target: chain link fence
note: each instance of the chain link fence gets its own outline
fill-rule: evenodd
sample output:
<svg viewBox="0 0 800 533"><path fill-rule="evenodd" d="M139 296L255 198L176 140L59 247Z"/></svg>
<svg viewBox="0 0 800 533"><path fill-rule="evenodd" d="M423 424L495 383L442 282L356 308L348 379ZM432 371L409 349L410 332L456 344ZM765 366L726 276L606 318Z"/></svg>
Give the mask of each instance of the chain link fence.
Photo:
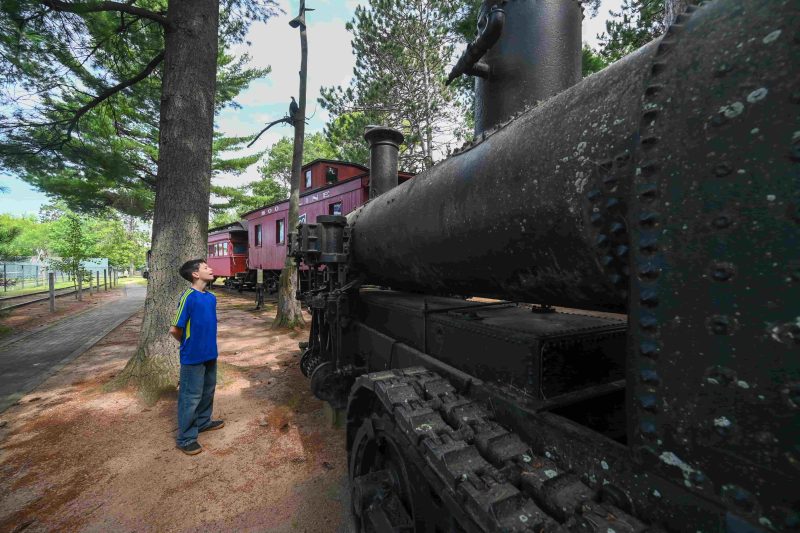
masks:
<svg viewBox="0 0 800 533"><path fill-rule="evenodd" d="M0 283L3 292L14 291L23 289L40 287L46 289L48 285L48 272L55 272L55 283L60 283L73 281L70 273L57 270L51 270L46 262L41 263L23 259L17 260L0 260L0 277ZM107 260L90 259L82 263L85 273L84 278L88 280L90 273L93 278L98 272L101 282L103 278L103 271L109 269Z"/></svg>

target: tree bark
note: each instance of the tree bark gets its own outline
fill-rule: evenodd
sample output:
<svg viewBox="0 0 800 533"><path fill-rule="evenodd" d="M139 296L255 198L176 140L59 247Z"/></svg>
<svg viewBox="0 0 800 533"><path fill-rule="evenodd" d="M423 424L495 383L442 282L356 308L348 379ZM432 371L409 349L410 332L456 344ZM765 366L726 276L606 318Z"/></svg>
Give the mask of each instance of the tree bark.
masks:
<svg viewBox="0 0 800 533"><path fill-rule="evenodd" d="M307 36L305 24L300 24L301 60L298 102L299 111L294 118L294 139L290 191L287 234L295 228L298 222L300 179L303 155L304 130L306 111L306 88L308 47L307 46ZM273 324L274 328L292 328L305 324L301 306L295 297L298 284L298 271L293 259L287 255L279 280L277 313ZM304 0L300 6L300 17L304 14Z"/></svg>
<svg viewBox="0 0 800 533"><path fill-rule="evenodd" d="M218 40L219 0L170 0L168 4L160 115L159 155L152 235L152 252L143 323L136 352L118 378L117 384L136 384L146 399L155 400L162 391L173 389L178 382L179 362L177 345L168 333L180 292L187 287L187 282L179 276L178 269L186 260L205 257L207 236L212 154L212 147Z"/></svg>
<svg viewBox="0 0 800 533"><path fill-rule="evenodd" d="M689 0L665 0L664 5L665 6L663 23L665 28L667 28L674 22L676 17L685 11L689 4Z"/></svg>

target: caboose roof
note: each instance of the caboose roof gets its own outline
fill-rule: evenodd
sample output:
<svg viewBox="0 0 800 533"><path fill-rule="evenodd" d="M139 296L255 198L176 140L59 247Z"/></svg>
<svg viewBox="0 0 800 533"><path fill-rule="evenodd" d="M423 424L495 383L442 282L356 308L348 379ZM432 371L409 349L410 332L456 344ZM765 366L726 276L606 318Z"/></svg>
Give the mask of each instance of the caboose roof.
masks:
<svg viewBox="0 0 800 533"><path fill-rule="evenodd" d="M321 163L325 163L341 165L359 168L365 172L369 170L369 168L363 165L356 163L343 161L339 160L318 158L312 161L303 165L300 169L305 169L314 165Z"/></svg>
<svg viewBox="0 0 800 533"><path fill-rule="evenodd" d="M243 231L247 231L246 225L246 221L239 221L231 223L225 225L219 226L213 228L209 228L208 233L210 235L216 233L228 232Z"/></svg>
<svg viewBox="0 0 800 533"><path fill-rule="evenodd" d="M368 175L367 171L343 180L310 190L303 192L298 196L303 197L319 193L319 192L357 180L361 179ZM270 203L242 214L242 219L253 213L283 203L288 202L288 198L284 198L284 199Z"/></svg>
<svg viewBox="0 0 800 533"><path fill-rule="evenodd" d="M304 169L318 163L332 163L346 165L362 169L364 172L343 180L332 183L313 189L302 192L299 196L302 197L318 193L343 184L349 183L355 180L359 180L369 176L369 168L359 164L327 159L317 159L301 167ZM288 201L288 197L283 199L267 204L242 214L241 217L244 218L251 214ZM411 179L414 175L404 171L398 171L398 176Z"/></svg>

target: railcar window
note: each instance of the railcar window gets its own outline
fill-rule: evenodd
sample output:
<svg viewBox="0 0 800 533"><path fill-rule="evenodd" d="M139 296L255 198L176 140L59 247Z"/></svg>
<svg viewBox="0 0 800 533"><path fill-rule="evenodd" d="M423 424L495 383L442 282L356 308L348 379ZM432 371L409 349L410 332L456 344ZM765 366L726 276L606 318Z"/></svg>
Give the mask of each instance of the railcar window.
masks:
<svg viewBox="0 0 800 533"><path fill-rule="evenodd" d="M255 225L254 236L254 245L260 247L262 244L262 231L260 223L259 225Z"/></svg>
<svg viewBox="0 0 800 533"><path fill-rule="evenodd" d="M335 202L337 203L330 204L329 207L329 214L332 215L341 215L342 213L342 202Z"/></svg>
<svg viewBox="0 0 800 533"><path fill-rule="evenodd" d="M306 214L304 213L298 216L298 223L306 223Z"/></svg>
<svg viewBox="0 0 800 533"><path fill-rule="evenodd" d="M312 184L312 174L310 169L305 171L305 188L307 189L311 188Z"/></svg>
<svg viewBox="0 0 800 533"><path fill-rule="evenodd" d="M228 255L228 242L224 242L223 245L223 255L226 256Z"/></svg>
<svg viewBox="0 0 800 533"><path fill-rule="evenodd" d="M338 177L338 169L334 167L327 167L326 170L326 182L329 183L334 183L337 181Z"/></svg>
<svg viewBox="0 0 800 533"><path fill-rule="evenodd" d="M236 254L245 254L247 251L247 245L242 243L234 243L233 246L233 253Z"/></svg>
<svg viewBox="0 0 800 533"><path fill-rule="evenodd" d="M280 219L276 221L276 244L284 244L285 240L285 219Z"/></svg>
<svg viewBox="0 0 800 533"><path fill-rule="evenodd" d="M207 252L209 256L213 256L214 254L214 246L212 245L208 245L208 252Z"/></svg>

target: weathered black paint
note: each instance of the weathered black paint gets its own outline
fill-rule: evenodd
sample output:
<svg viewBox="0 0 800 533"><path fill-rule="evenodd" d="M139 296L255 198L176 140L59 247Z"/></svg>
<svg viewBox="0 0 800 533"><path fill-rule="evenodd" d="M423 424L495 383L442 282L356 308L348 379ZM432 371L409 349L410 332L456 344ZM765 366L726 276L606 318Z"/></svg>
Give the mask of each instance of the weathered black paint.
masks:
<svg viewBox="0 0 800 533"><path fill-rule="evenodd" d="M404 137L400 131L390 128L374 126L369 126L365 132L364 137L370 145L370 186L369 195L371 200L398 185L398 159L399 145L403 143Z"/></svg>
<svg viewBox="0 0 800 533"><path fill-rule="evenodd" d="M579 0L513 0L500 3L505 15L501 36L480 61L488 67L488 76L475 78L475 132L476 136L510 119L528 108L557 94L581 80L581 34L582 10ZM495 1L485 0L481 12L481 16L488 16Z"/></svg>
<svg viewBox="0 0 800 533"><path fill-rule="evenodd" d="M609 245L598 246L596 228L588 211L596 207L603 216L624 219L626 202L634 171L633 155L644 84L655 49L655 42L513 120L462 151L347 216L353 229L351 269L365 275L371 282L403 290L476 295L575 307L611 310L625 309L626 297L610 276L601 261ZM617 182L614 195L597 204L591 193L604 187L605 168L600 165L607 161ZM614 244L626 242L625 236L610 236Z"/></svg>
<svg viewBox="0 0 800 533"><path fill-rule="evenodd" d="M517 452L520 436L539 459L552 465L553 484L510 476L495 479L520 508L531 509L529 496L541 507L527 515L556 520L572 531L796 531L800 525L798 441L800 437L800 189L797 74L799 50L800 4L791 1L721 0L683 14L662 39L485 135L435 168L386 193L350 215L335 256L336 277L324 269L311 273L315 289L306 298L314 311L313 348L304 357L304 369L331 363L327 377L334 388L356 381L348 404L348 442L378 414L389 412L387 435L419 437L420 453L409 451L402 459L421 468L432 490L462 528L484 530L497 524L478 511L496 503L486 483L450 476L455 471L473 472L469 462L504 453L503 445L477 441L476 433L486 433L486 412L512 432ZM481 305L436 295L455 293L593 309L628 309L624 381L619 377L623 349L604 342L615 328L585 331L557 314L520 313L521 307L506 303ZM421 389L418 370L397 374L388 370L421 366L442 376L463 395L450 405ZM485 421L469 430L453 412L467 405ZM418 292L413 295L358 287L365 282ZM315 266L319 261L306 242L294 251ZM502 471L515 473L521 456L515 451ZM621 514L597 515L595 503ZM434 425L412 425L428 416Z"/></svg>

